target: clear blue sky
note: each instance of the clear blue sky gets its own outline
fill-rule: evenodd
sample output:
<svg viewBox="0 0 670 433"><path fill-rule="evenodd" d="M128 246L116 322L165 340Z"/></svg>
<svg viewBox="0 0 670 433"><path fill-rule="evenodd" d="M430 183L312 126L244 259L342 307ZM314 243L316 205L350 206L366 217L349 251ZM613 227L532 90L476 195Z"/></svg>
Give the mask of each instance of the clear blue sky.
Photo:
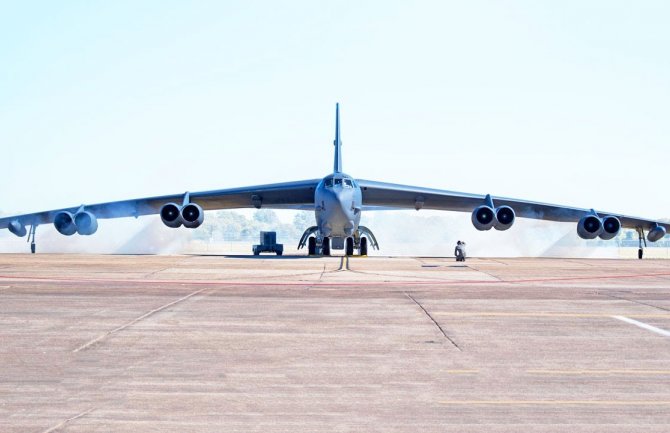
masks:
<svg viewBox="0 0 670 433"><path fill-rule="evenodd" d="M670 138L670 2L661 1L526 1L316 2L50 1L0 2L0 212L30 212L94 202L321 177L331 171L334 103L341 102L344 170L355 177L595 208L654 218L670 217L668 161Z"/></svg>

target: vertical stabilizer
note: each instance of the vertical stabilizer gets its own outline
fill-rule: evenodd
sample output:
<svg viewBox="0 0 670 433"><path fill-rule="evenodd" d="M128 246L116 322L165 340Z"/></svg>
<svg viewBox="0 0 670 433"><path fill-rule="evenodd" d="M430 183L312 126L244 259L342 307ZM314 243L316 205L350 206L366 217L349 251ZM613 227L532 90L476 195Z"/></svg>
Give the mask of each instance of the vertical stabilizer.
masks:
<svg viewBox="0 0 670 433"><path fill-rule="evenodd" d="M336 118L335 137L334 144L335 148L334 165L334 172L338 173L342 172L341 139L340 134L339 103L336 103Z"/></svg>

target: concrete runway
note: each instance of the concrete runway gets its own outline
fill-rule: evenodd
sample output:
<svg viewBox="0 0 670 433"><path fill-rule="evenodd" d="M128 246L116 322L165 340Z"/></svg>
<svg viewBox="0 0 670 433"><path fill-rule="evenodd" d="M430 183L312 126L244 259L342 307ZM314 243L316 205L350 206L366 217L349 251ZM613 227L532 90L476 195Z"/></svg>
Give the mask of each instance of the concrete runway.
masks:
<svg viewBox="0 0 670 433"><path fill-rule="evenodd" d="M449 258L350 258L175 256L0 255L0 432L598 432L670 432L670 260L471 259L462 266Z"/></svg>

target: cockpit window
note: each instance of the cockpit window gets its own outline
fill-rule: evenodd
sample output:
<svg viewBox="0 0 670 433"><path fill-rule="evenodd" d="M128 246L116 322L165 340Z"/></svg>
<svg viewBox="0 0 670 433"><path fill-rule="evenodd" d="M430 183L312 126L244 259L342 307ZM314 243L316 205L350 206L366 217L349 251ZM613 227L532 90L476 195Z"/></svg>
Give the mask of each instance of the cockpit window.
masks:
<svg viewBox="0 0 670 433"><path fill-rule="evenodd" d="M337 186L347 188L354 188L355 184L353 180L349 178L331 178L333 177L324 179L324 186L328 188L332 188L333 186Z"/></svg>

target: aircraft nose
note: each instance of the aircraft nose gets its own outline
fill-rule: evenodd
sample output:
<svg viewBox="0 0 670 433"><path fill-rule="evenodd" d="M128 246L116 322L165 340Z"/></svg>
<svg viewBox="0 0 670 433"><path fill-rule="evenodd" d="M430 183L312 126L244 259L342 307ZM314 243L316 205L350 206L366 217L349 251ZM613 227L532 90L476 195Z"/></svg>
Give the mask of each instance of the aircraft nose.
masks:
<svg viewBox="0 0 670 433"><path fill-rule="evenodd" d="M321 229L323 236L352 236L354 233L356 210L352 199L342 192L334 191L328 191L323 197L323 203L326 219L322 225Z"/></svg>

